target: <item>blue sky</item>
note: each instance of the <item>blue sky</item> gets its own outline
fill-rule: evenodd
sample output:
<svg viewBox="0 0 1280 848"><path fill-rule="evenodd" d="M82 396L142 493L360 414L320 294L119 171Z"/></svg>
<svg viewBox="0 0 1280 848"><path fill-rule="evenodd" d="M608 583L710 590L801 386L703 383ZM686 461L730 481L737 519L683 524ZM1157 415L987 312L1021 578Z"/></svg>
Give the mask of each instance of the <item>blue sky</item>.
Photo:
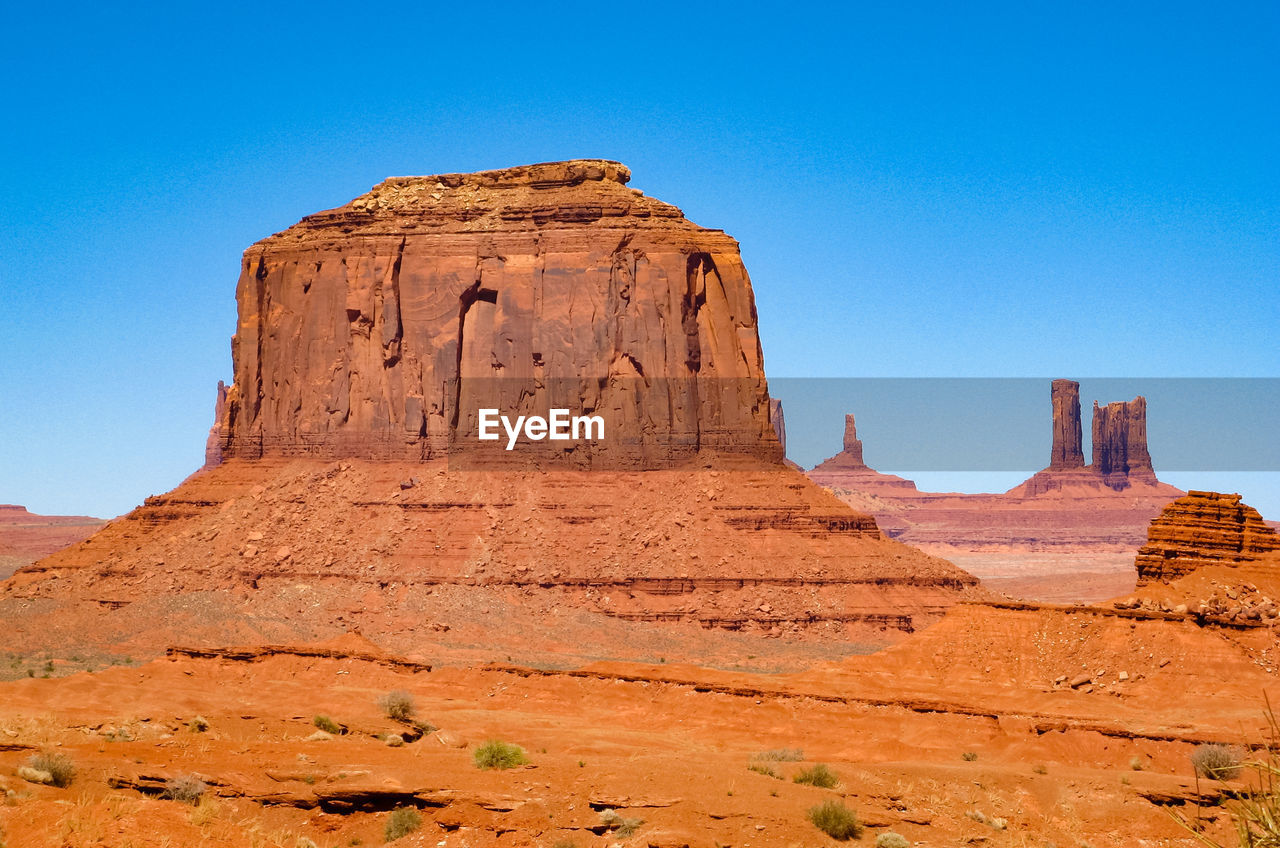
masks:
<svg viewBox="0 0 1280 848"><path fill-rule="evenodd" d="M239 253L310 212L339 205L389 175L463 171L582 156L619 159L633 168L633 185L738 238L756 289L768 373L774 377L1280 377L1275 331L1280 317L1280 6L1269 3L857 4L825 6L738 4L313 4L173 4L162 9L82 4L8 10L0 92L7 127L0 133L0 497L45 512L113 515L173 486L200 464L217 380L229 378ZM1259 507L1280 518L1280 491L1253 481Z"/></svg>

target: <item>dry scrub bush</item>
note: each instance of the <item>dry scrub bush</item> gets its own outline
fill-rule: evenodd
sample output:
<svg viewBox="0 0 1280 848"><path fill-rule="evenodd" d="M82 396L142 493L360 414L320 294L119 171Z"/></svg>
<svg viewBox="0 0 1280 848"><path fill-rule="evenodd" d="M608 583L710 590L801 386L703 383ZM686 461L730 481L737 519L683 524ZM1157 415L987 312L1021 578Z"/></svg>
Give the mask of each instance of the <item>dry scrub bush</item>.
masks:
<svg viewBox="0 0 1280 848"><path fill-rule="evenodd" d="M601 823L614 832L617 837L624 838L629 837L635 833L643 823L643 819L637 818L625 818L612 809L605 809L600 813Z"/></svg>
<svg viewBox="0 0 1280 848"><path fill-rule="evenodd" d="M416 711L413 697L405 690L394 690L382 696L379 700L379 705L387 717L399 721L407 721L411 720Z"/></svg>
<svg viewBox="0 0 1280 848"><path fill-rule="evenodd" d="M783 780L783 775L776 770L773 766L766 764L753 763L748 765L748 769L753 772L779 780Z"/></svg>
<svg viewBox="0 0 1280 848"><path fill-rule="evenodd" d="M409 807L399 807L391 813L384 828L384 835L386 842L391 842L401 838L417 830L422 825L422 818L416 809Z"/></svg>
<svg viewBox="0 0 1280 848"><path fill-rule="evenodd" d="M1268 700L1265 712L1268 728L1268 739L1258 758L1241 763L1234 750L1220 745L1215 747L1224 748L1231 757L1232 777L1238 776L1242 769L1245 773L1243 779L1247 787L1227 802L1226 808L1236 833L1236 844L1242 848L1273 848L1280 845L1280 724ZM1203 833L1197 806L1196 819L1192 821L1177 813L1170 811L1170 815L1201 843L1212 848L1227 848L1224 844ZM1204 764L1207 770L1224 768L1218 762L1221 752L1213 754L1214 761ZM1196 764L1196 775L1203 774L1200 765ZM1195 753L1209 746L1201 745Z"/></svg>
<svg viewBox="0 0 1280 848"><path fill-rule="evenodd" d="M164 793L164 797L184 803L196 805L207 790L207 785L198 777L194 775L183 775L167 781Z"/></svg>
<svg viewBox="0 0 1280 848"><path fill-rule="evenodd" d="M68 786L74 781L75 769L73 761L65 754L49 752L42 752L29 758L27 765L34 769L48 773L51 777L53 786L64 788Z"/></svg>
<svg viewBox="0 0 1280 848"><path fill-rule="evenodd" d="M518 746L497 740L490 740L474 751L473 758L476 766L481 769L507 769L522 765L528 762L523 750Z"/></svg>
<svg viewBox="0 0 1280 848"><path fill-rule="evenodd" d="M858 821L855 813L838 800L829 800L807 811L807 818L819 829L834 839L841 841L860 838L863 829Z"/></svg>
<svg viewBox="0 0 1280 848"><path fill-rule="evenodd" d="M838 777L827 765L819 763L796 774L793 779L795 783L830 789L835 787L838 783Z"/></svg>
<svg viewBox="0 0 1280 848"><path fill-rule="evenodd" d="M1192 753L1190 758L1196 776L1214 779L1230 780L1238 776L1241 766L1240 759L1235 750L1225 745L1214 743L1206 743L1198 746Z"/></svg>
<svg viewBox="0 0 1280 848"><path fill-rule="evenodd" d="M782 748L763 751L753 756L753 760L781 762L799 762L804 760L804 754L802 750L798 748Z"/></svg>
<svg viewBox="0 0 1280 848"><path fill-rule="evenodd" d="M888 831L877 836L875 843L875 848L910 848L911 844L906 838L896 832Z"/></svg>
<svg viewBox="0 0 1280 848"><path fill-rule="evenodd" d="M334 735L341 735L346 733L346 729L328 716L323 714L314 716L313 721L313 725L322 731Z"/></svg>

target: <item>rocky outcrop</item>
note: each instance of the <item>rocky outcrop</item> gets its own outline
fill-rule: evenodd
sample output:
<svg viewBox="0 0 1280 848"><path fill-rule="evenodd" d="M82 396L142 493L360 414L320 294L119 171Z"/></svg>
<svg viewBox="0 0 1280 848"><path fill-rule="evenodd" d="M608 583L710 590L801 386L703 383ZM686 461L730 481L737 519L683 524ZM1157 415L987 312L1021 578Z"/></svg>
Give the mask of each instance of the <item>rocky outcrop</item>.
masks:
<svg viewBox="0 0 1280 848"><path fill-rule="evenodd" d="M908 495L918 492L913 481L879 472L866 465L863 454L863 444L857 435L855 415L846 413L842 451L814 467L807 475L815 482L836 492L860 492L874 496L885 493L891 495Z"/></svg>
<svg viewBox="0 0 1280 848"><path fill-rule="evenodd" d="M342 207L313 215L246 250L237 289L239 320L232 346L235 374L215 429L222 457L251 458L276 455L420 460L455 450L478 451L478 409L492 407L508 415L544 415L553 407L605 418L605 440L537 445L537 462L557 467L635 469L661 467L711 453L741 454L776 465L782 456L770 417L753 293L735 241L723 232L694 225L677 208L626 187L631 172L615 161L573 160L474 173L391 178ZM536 455L499 449L482 457L510 461Z"/></svg>
<svg viewBox="0 0 1280 848"><path fill-rule="evenodd" d="M1240 495L1192 490L1171 503L1150 524L1147 544L1140 548L1135 562L1140 584L1173 580L1204 566L1233 566L1257 561L1270 552L1280 550L1280 535L1265 524L1257 510L1243 503Z"/></svg>
<svg viewBox="0 0 1280 848"><path fill-rule="evenodd" d="M851 467L866 467L863 455L863 444L857 437L855 417L853 414L845 414L845 426L843 438L843 449L840 457Z"/></svg>
<svg viewBox="0 0 1280 848"><path fill-rule="evenodd" d="M1092 417L1092 464L1085 466L1083 459L1078 383L1070 380L1054 380L1050 386L1053 418L1050 463L1048 467L1012 489L1006 494L1020 498L1036 498L1052 494L1056 497L1078 497L1092 490L1107 488L1120 492L1136 487L1130 494L1168 498L1182 494L1181 490L1160 482L1156 477L1147 445L1146 414L1146 399L1139 395L1132 401L1111 403L1102 408L1094 401Z"/></svg>
<svg viewBox="0 0 1280 848"><path fill-rule="evenodd" d="M210 429L206 442L204 468L211 468L221 463L223 456L223 446L227 438L226 428L227 410L227 386L223 381L219 381L217 387L214 423Z"/></svg>
<svg viewBox="0 0 1280 848"><path fill-rule="evenodd" d="M1126 488L1134 481L1153 485L1157 482L1147 444L1146 411L1146 398L1138 395L1134 400L1127 402L1113 402L1102 408L1094 401L1092 426L1093 456L1092 468L1102 479L1105 485L1118 490Z"/></svg>
<svg viewBox="0 0 1280 848"><path fill-rule="evenodd" d="M1056 471L1083 468L1085 463L1082 446L1082 432L1079 397L1079 382L1058 378L1051 383L1051 396L1053 419L1053 436L1049 469Z"/></svg>
<svg viewBox="0 0 1280 848"><path fill-rule="evenodd" d="M782 401L775 398L770 400L770 419L772 423L776 437L779 443L784 457L786 452L786 432L785 419Z"/></svg>

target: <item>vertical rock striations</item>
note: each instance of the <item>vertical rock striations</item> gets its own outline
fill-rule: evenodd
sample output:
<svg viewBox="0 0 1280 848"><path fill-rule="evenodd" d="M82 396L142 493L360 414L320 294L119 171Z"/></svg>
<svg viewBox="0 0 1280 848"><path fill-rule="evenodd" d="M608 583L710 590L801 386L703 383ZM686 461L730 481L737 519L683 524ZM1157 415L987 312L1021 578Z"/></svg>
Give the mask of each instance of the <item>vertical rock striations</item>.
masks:
<svg viewBox="0 0 1280 848"><path fill-rule="evenodd" d="M1139 584L1173 580L1204 566L1215 565L1233 566L1256 561L1269 552L1280 550L1280 535L1266 525L1257 510L1243 503L1240 495L1193 490L1169 504L1149 526L1147 544L1140 548L1135 562Z"/></svg>
<svg viewBox="0 0 1280 848"><path fill-rule="evenodd" d="M246 458L281 455L421 460L475 440L479 408L496 408L509 415L546 415L550 407L605 417L605 442L556 447L565 467L645 469L715 452L746 454L776 465L782 456L773 434L752 290L735 241L721 231L703 228L685 219L679 209L626 187L631 172L615 161L575 160L476 173L389 179L344 206L314 215L246 250L238 286L239 322L232 344L235 373L219 422L222 456Z"/></svg>
<svg viewBox="0 0 1280 848"><path fill-rule="evenodd" d="M1147 445L1146 398L1138 395L1134 400L1127 402L1115 402L1101 408L1094 402L1092 429L1093 451L1093 469L1101 476L1104 483L1114 489L1121 490L1128 487L1133 480L1151 484L1157 483Z"/></svg>
<svg viewBox="0 0 1280 848"><path fill-rule="evenodd" d="M1052 493L1082 495L1088 490L1105 487L1120 492L1137 485L1146 492L1166 498L1181 495L1182 491L1160 482L1155 474L1147 444L1146 399L1139 395L1132 401L1111 403L1102 408L1094 401L1092 417L1092 464L1084 465L1078 383L1070 380L1054 380L1051 387L1052 418L1052 443L1049 466L1007 493L1014 497L1035 498Z"/></svg>
<svg viewBox="0 0 1280 848"><path fill-rule="evenodd" d="M1053 418L1053 428L1050 469L1054 471L1083 468L1085 464L1082 446L1082 432L1079 396L1079 382L1057 378L1051 385L1051 398Z"/></svg>

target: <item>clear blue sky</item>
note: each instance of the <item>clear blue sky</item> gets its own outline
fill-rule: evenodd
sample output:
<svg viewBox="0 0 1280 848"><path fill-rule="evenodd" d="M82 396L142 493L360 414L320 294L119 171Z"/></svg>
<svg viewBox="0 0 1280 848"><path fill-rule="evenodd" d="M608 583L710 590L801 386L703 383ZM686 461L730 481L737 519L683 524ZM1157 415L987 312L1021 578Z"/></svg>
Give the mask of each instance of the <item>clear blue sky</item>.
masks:
<svg viewBox="0 0 1280 848"><path fill-rule="evenodd" d="M239 253L310 212L339 205L389 175L463 171L582 156L620 159L634 170L633 185L738 238L755 284L768 372L774 377L836 376L1280 376L1277 331L1280 305L1280 4L1266 3L887 4L403 4L174 4L145 10L112 4L19 4L6 11L0 151L0 498L44 512L113 515L173 486L200 464L218 379L229 379Z"/></svg>

